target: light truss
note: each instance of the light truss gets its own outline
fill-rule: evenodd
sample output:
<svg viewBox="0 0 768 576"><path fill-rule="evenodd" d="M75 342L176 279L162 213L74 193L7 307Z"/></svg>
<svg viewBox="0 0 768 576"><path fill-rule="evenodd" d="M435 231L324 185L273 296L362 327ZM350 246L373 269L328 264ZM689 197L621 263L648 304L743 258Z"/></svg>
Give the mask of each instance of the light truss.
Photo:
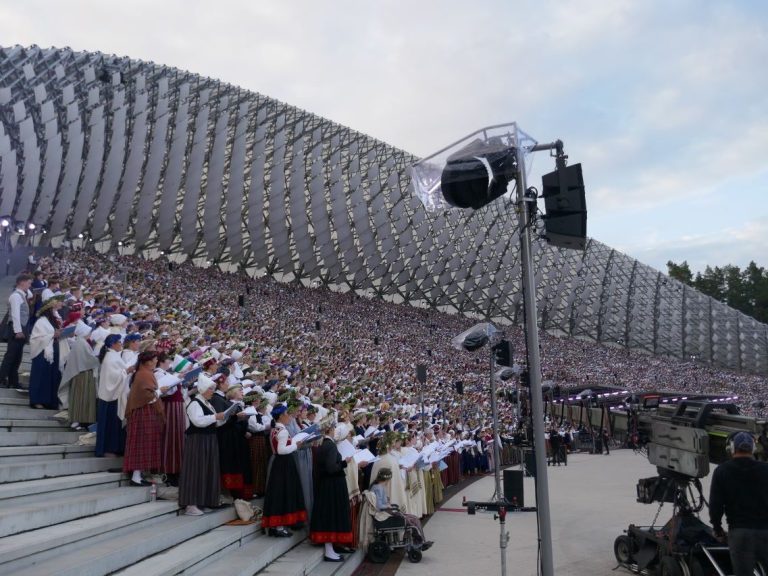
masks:
<svg viewBox="0 0 768 576"><path fill-rule="evenodd" d="M13 47L0 49L0 214L47 229L54 241L83 235L115 245L120 241L139 251L161 251L249 270L259 270L308 283L315 282L411 304L428 306L483 318L522 323L517 220L507 202L499 201L469 216L459 211L428 214L409 189L408 168L417 158L366 135L262 95L170 67L101 54L58 49ZM685 359L693 357L729 368L768 373L768 327L592 239L584 252L556 249L539 240L533 246L538 294L539 324L543 329Z"/></svg>

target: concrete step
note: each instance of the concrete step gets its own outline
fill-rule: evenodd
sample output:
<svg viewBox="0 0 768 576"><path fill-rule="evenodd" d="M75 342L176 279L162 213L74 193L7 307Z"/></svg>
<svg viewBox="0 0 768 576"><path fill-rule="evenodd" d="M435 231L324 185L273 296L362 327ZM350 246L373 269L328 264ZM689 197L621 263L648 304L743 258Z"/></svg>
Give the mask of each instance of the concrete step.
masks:
<svg viewBox="0 0 768 576"><path fill-rule="evenodd" d="M92 545L88 545L75 550L63 549L61 553L47 560L25 568L7 572L3 576L49 576L54 573L58 576L101 576L112 573L204 533L236 518L233 506L200 516L188 516L180 515L155 523L149 531L140 525L124 533L118 538L109 538Z"/></svg>
<svg viewBox="0 0 768 576"><path fill-rule="evenodd" d="M36 409L29 406L28 399L25 405L7 405L0 402L0 420L8 420L12 421L21 420L43 420L48 421L52 420L61 424L66 422L62 420L54 420L53 416L61 411L60 410L46 409Z"/></svg>
<svg viewBox="0 0 768 576"><path fill-rule="evenodd" d="M192 568L201 563L209 563L220 557L228 559L233 552L240 548L243 544L262 537L260 523L243 526L221 526L175 546L116 573L122 576L144 576L149 573L155 576L172 576L178 574L188 574Z"/></svg>
<svg viewBox="0 0 768 576"><path fill-rule="evenodd" d="M363 562L364 556L362 550L358 550L352 554L347 555L343 563L320 562L309 574L309 576L351 576Z"/></svg>
<svg viewBox="0 0 768 576"><path fill-rule="evenodd" d="M0 464L0 484L11 482L16 482L44 478L99 472L122 467L122 458L95 458L55 459L26 463L16 463Z"/></svg>
<svg viewBox="0 0 768 576"><path fill-rule="evenodd" d="M323 546L314 546L307 540L278 558L264 569L260 570L257 574L267 574L271 576L304 576L310 574L323 560L324 549Z"/></svg>
<svg viewBox="0 0 768 576"><path fill-rule="evenodd" d="M140 525L142 529L150 529L152 525L175 516L178 510L177 502L158 501L139 504L15 535L0 539L0 575L25 569L60 555L64 552L71 552L107 539L118 538L124 533L135 529Z"/></svg>
<svg viewBox="0 0 768 576"><path fill-rule="evenodd" d="M80 431L73 431L67 427L63 427L58 429L52 428L48 428L41 430L18 428L14 431L9 432L0 430L0 447L29 446L55 445L62 444L74 444L86 432Z"/></svg>
<svg viewBox="0 0 768 576"><path fill-rule="evenodd" d="M0 419L0 429L4 428L7 432L32 430L37 431L49 431L53 429L68 429L68 424L52 419L36 418L38 419Z"/></svg>
<svg viewBox="0 0 768 576"><path fill-rule="evenodd" d="M251 576L262 570L273 562L305 540L306 536L305 531L299 531L289 538L276 538L265 536L261 536L220 558L214 558L211 562L201 563L191 569L188 573L198 576L217 576L224 574L231 576Z"/></svg>
<svg viewBox="0 0 768 576"><path fill-rule="evenodd" d="M104 512L143 503L149 501L149 487L125 487L123 488L109 488L59 499L40 498L36 504L25 503L18 505L12 504L4 506L0 514L0 537L7 536L76 519L95 515Z"/></svg>
<svg viewBox="0 0 768 576"><path fill-rule="evenodd" d="M9 393L6 395L0 393L0 406L11 405L25 406L29 406L29 398L28 394L16 393L16 389L0 389ZM14 392L16 394L10 394L10 392Z"/></svg>
<svg viewBox="0 0 768 576"><path fill-rule="evenodd" d="M26 462L43 460L75 458L91 457L94 453L94 446L81 446L73 444L67 445L27 446L20 446L0 447L0 464L18 462Z"/></svg>
<svg viewBox="0 0 768 576"><path fill-rule="evenodd" d="M92 491L110 487L118 487L128 477L121 472L97 472L76 475L48 478L23 482L0 484L0 506L20 503L29 499L34 502L36 497L38 502L42 496L47 499L58 497L66 493L73 494L77 491Z"/></svg>
<svg viewBox="0 0 768 576"><path fill-rule="evenodd" d="M4 388L0 387L0 398L5 399L26 399L26 404L28 404L28 393L26 390L23 392L18 391L18 389L8 388Z"/></svg>

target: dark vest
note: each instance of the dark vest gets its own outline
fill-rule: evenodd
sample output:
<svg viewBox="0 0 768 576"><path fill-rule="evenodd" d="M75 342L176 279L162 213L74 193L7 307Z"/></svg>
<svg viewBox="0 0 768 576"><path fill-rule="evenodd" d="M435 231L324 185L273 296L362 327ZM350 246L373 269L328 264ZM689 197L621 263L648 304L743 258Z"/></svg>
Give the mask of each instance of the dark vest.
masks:
<svg viewBox="0 0 768 576"><path fill-rule="evenodd" d="M216 434L217 426L215 422L207 427L201 428L194 425L190 419L190 424L185 433L189 435L194 434ZM195 402L202 408L204 415L212 415L215 413L207 407L201 402L197 399L195 399L191 402Z"/></svg>

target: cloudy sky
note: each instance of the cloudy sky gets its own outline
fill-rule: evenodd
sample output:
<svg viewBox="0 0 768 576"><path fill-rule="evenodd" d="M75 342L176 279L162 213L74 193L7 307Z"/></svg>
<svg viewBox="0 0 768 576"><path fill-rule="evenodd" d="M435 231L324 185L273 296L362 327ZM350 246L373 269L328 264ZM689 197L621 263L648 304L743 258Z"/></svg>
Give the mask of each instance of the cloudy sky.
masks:
<svg viewBox="0 0 768 576"><path fill-rule="evenodd" d="M0 43L63 47L117 54L179 67L266 94L369 134L419 155L426 155L480 127L513 120L540 142L562 138L571 162L582 162L586 180L590 236L665 271L666 260L688 261L696 271L708 265L768 263L768 2L708 0L484 0L464 1L312 0L122 0L0 0ZM553 165L545 153L534 159L532 183Z"/></svg>

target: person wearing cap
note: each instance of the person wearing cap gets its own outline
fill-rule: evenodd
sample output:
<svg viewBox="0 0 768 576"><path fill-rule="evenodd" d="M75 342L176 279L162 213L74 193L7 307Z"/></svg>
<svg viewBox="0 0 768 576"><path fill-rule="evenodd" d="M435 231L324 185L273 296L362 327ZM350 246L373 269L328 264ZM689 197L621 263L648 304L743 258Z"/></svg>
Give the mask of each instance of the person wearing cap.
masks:
<svg viewBox="0 0 768 576"><path fill-rule="evenodd" d="M32 358L29 381L29 404L34 408L59 409L58 392L61 380L61 373L66 363L69 351L67 340L60 341L61 325L61 319L57 312L61 308L63 298L53 296L43 304L37 314L38 318L35 324L30 337L30 357Z"/></svg>
<svg viewBox="0 0 768 576"><path fill-rule="evenodd" d="M270 441L273 453L263 507L262 528L268 530L269 536L282 537L289 537L293 534L286 527L307 522L307 514L300 480L294 455L302 443L293 441L286 426L290 420L286 404L277 404L272 411L272 416L276 422L270 433Z"/></svg>
<svg viewBox="0 0 768 576"><path fill-rule="evenodd" d="M90 327L80 320L76 324L74 337L69 339L70 351L67 361L63 371L59 394L63 407L68 410L71 427L75 429L85 428L96 421L97 401L96 379L95 374L99 367L99 363L87 339L91 332Z"/></svg>
<svg viewBox="0 0 768 576"><path fill-rule="evenodd" d="M150 485L142 479L142 471L159 471L161 466L161 458L164 420L165 418L163 404L158 397L158 386L154 371L157 364L157 353L150 351L140 353L136 364L137 368L131 378L130 387L125 413L126 425L126 444L123 470L127 473L132 473L131 484L135 486L143 486Z"/></svg>
<svg viewBox="0 0 768 576"><path fill-rule="evenodd" d="M732 458L718 466L713 473L709 501L710 520L716 537L724 540L726 536L722 526L722 518L724 513L728 523L729 532L727 536L734 576L751 576L757 562L768 568L768 464L756 461L753 456L755 446L753 436L748 432L738 432L730 442Z"/></svg>
<svg viewBox="0 0 768 576"><path fill-rule="evenodd" d="M334 544L341 546L349 546L353 544L353 539L349 500L345 471L353 458L342 459L334 441L336 425L333 417L329 416L318 425L324 437L315 455L315 470L317 477L316 491L310 525L310 539L315 544L325 544L324 561L341 562L345 559L334 550Z"/></svg>
<svg viewBox="0 0 768 576"><path fill-rule="evenodd" d="M186 407L186 411L189 421L185 439L181 473L179 479L179 505L185 508L185 515L200 516L204 514L204 509L218 507L220 499L220 480L218 442L216 436L217 427L223 424L225 414L217 411L210 402L215 390L215 381L200 373L195 386L196 394Z"/></svg>
<svg viewBox="0 0 768 576"><path fill-rule="evenodd" d="M374 481L369 491L375 496L375 502L376 508L379 512L387 514L387 517L402 517L406 524L414 528L414 544L422 550L428 550L432 545L433 541L427 541L420 521L416 516L406 513L405 510L390 501L389 495L391 491L389 486L394 476L392 468L384 467L377 471ZM377 515L377 520L386 520L386 517L382 518Z"/></svg>
<svg viewBox="0 0 768 576"><path fill-rule="evenodd" d="M123 340L123 347L122 356L127 366L134 366L138 358L140 352L139 348L141 343L141 334L137 333L132 333L125 336Z"/></svg>
<svg viewBox="0 0 768 576"><path fill-rule="evenodd" d="M97 434L95 452L96 457L123 455L125 443L125 433L119 413L121 401L126 395L128 384L128 374L132 372L133 368L127 366L121 357L122 343L120 335L111 334L106 337L98 356L100 364L99 379L97 390Z"/></svg>
<svg viewBox="0 0 768 576"><path fill-rule="evenodd" d="M24 347L27 341L29 325L31 318L28 294L32 279L29 274L19 274L16 279L15 287L8 300L8 326L4 327L9 331L9 337L6 350L0 368L0 387L18 388L19 384L18 371L22 361Z"/></svg>

